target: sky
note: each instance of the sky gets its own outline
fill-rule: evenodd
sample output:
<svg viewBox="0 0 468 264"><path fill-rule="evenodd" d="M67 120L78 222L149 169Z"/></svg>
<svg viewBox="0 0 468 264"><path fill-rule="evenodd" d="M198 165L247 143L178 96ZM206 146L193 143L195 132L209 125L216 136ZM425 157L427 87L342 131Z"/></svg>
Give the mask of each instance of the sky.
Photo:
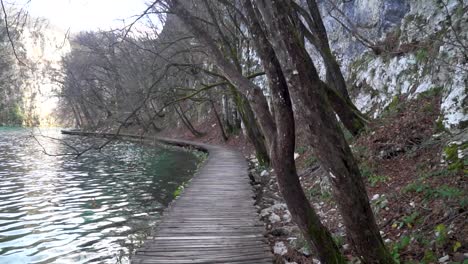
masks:
<svg viewBox="0 0 468 264"><path fill-rule="evenodd" d="M121 19L125 19L127 25L133 21L137 15L141 14L146 9L148 0L5 0L6 3L14 4L18 8L22 8L28 11L34 17L44 17L48 19L52 25L59 27L66 30L69 28L71 32L75 33L80 31L101 29L106 30L110 28L122 28L124 24Z"/></svg>

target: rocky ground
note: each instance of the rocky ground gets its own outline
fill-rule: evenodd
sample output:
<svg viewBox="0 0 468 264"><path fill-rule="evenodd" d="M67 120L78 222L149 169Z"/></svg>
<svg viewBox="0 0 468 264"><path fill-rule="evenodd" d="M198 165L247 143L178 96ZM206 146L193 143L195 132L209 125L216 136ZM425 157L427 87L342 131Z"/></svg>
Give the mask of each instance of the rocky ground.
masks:
<svg viewBox="0 0 468 264"><path fill-rule="evenodd" d="M368 194L385 242L398 263L468 263L467 188L467 168L468 134L466 129L456 132L445 130L440 119L440 93L436 90L431 90L422 94L416 99L408 101L405 97L396 97L379 118L372 121L368 129L357 139L348 138L350 145L360 165L362 175L367 185ZM214 119L209 119L197 126L201 129L211 127L203 137L197 139L182 128L178 131L171 130L171 136L178 135L183 138L224 145L237 149L245 154L251 165L250 173L257 196L257 207L267 230L266 236L275 255L276 263L319 263L313 252L305 242L296 226L291 220L291 216L279 192L273 169L260 166L252 154L252 148L242 134L234 135L226 143L221 139L219 130ZM359 263L346 239L345 230L328 184L310 148L301 142L300 129L295 157L303 188L323 222L331 231L337 243L351 263Z"/></svg>
<svg viewBox="0 0 468 264"><path fill-rule="evenodd" d="M465 130L455 134L447 132L438 124L439 96L431 92L422 95L416 100L405 103L405 98L398 98L387 108L385 114L370 125L369 130L355 140L350 139L352 148L359 161L362 173L367 185L368 194L385 242L398 263L468 263L468 246L467 207L468 203L466 170L467 162L466 158L468 135ZM278 263L319 263L313 252L304 241L297 227L293 222L285 204L279 193L273 170L259 167L255 159L251 158L251 172L258 194L258 204L261 217L265 221L268 232L267 236ZM330 229L337 243L351 263L359 263L346 239L345 231L328 183L309 148L298 146L296 159L303 187L311 202L325 225Z"/></svg>

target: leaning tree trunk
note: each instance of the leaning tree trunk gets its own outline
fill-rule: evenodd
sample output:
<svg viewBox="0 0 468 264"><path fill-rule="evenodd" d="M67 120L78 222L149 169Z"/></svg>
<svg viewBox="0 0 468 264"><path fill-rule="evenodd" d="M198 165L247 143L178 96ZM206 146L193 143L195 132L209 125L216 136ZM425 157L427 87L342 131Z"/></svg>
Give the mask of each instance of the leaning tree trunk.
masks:
<svg viewBox="0 0 468 264"><path fill-rule="evenodd" d="M255 149L257 159L260 165L268 166L270 164L270 160L267 149L264 135L260 129L255 117L254 113L248 101L245 96L240 93L231 85L230 86L231 90L234 96L234 99L239 113L246 130L247 136Z"/></svg>
<svg viewBox="0 0 468 264"><path fill-rule="evenodd" d="M300 40L294 35L295 29L288 15L291 11L290 3L283 0L272 0L270 8L274 18L274 27L278 32L281 39L269 39L273 41L280 41L287 52L292 63L297 71L299 86L289 86L290 91L302 102L297 105L297 109L304 119L312 121L307 124L309 141L312 145L320 162L329 173L335 199L338 205L346 227L348 236L357 253L362 259L364 263L395 263L384 244L370 206L366 190L356 162L342 132L339 128L336 118L326 99L326 94L315 68L304 46L300 44Z"/></svg>
<svg viewBox="0 0 468 264"><path fill-rule="evenodd" d="M251 35L255 36L254 41L257 52L267 75L272 96L274 109L277 114L275 115L278 128L277 144L273 145L274 150L270 151L273 166L277 175L278 183L281 193L284 198L294 220L298 225L305 237L312 245L317 252L320 260L324 263L346 263L327 228L323 226L303 191L296 170L294 158L295 134L294 116L287 83L286 79L282 71L280 63L276 55L273 47L268 40L256 15L254 8L249 0L244 0L244 7L247 13L249 30Z"/></svg>
<svg viewBox="0 0 468 264"><path fill-rule="evenodd" d="M69 102L71 106L73 113L75 121L76 126L79 128L83 127L82 126L82 119L74 104L73 105L72 100L68 99L67 99Z"/></svg>
<svg viewBox="0 0 468 264"><path fill-rule="evenodd" d="M214 102L211 98L211 93L210 96L210 100L209 100L212 108L220 130L221 132L222 137L225 142L228 140L228 136L227 136L223 126L223 123L219 115Z"/></svg>
<svg viewBox="0 0 468 264"><path fill-rule="evenodd" d="M333 109L340 119L346 129L354 136L358 135L365 128L366 124L366 120L359 111L350 100L346 100L342 95L338 94L336 90L326 85L322 85L325 89L327 97Z"/></svg>
<svg viewBox="0 0 468 264"><path fill-rule="evenodd" d="M78 104L79 108L83 114L84 116L84 121L86 122L82 122L82 125L86 127L87 129L94 128L95 128L95 124L91 114L90 113L87 106L85 105L81 96L80 100L79 98L78 100Z"/></svg>
<svg viewBox="0 0 468 264"><path fill-rule="evenodd" d="M186 116L184 112L180 106L179 105L175 105L174 108L176 112L186 127L194 136L199 137L203 136L203 133L195 129L188 118Z"/></svg>
<svg viewBox="0 0 468 264"><path fill-rule="evenodd" d="M350 99L346 83L339 64L331 51L326 30L321 17L317 4L315 0L307 0L307 3L310 15L306 13L306 11L299 7L299 11L304 11L303 14L306 18L305 20L309 26L310 30L304 27L302 28L304 35L315 47L320 54L324 62L326 70L327 95L335 111L346 128L355 136L365 128L367 122L363 114L358 110Z"/></svg>

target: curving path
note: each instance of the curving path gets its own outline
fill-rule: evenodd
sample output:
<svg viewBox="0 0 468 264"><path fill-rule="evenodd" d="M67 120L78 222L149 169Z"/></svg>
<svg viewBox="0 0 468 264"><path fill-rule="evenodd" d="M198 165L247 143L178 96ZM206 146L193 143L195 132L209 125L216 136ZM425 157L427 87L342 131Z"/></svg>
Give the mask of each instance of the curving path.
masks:
<svg viewBox="0 0 468 264"><path fill-rule="evenodd" d="M131 263L178 264L201 263L250 263L255 264L272 263L273 257L264 237L265 230L263 225L258 219L258 215L254 205L253 192L248 175L248 167L244 158L240 153L220 147L184 141L161 138L157 138L157 140L173 145L194 147L208 152L209 156L202 168L198 171L180 197L171 204L164 214L152 237L148 238L143 245L131 259ZM128 135L121 136L136 138L136 136Z"/></svg>
<svg viewBox="0 0 468 264"><path fill-rule="evenodd" d="M194 177L179 199L174 202L166 211L162 220L155 231L155 237L146 241L131 260L132 263L227 263L272 263L272 256L263 236L265 230L263 224L258 221L258 215L254 206L253 192L248 175L246 161L239 153L219 147L204 145L183 141L182 143L205 149L209 152L209 156L203 167Z"/></svg>

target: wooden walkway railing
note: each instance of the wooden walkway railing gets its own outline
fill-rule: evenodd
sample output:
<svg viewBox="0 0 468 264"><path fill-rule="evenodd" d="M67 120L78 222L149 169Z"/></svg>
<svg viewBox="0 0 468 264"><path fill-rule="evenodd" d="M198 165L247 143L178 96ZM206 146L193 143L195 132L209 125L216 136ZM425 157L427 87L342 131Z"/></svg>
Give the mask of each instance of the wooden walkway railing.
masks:
<svg viewBox="0 0 468 264"><path fill-rule="evenodd" d="M240 153L220 147L169 139L159 138L157 139L171 145L188 146L194 147L208 152L209 156L203 167L199 170L182 194L165 212L152 237L146 240L142 246L131 259L131 263L135 264L146 263L183 264L200 263L245 263L260 264L273 262L273 257L264 237L265 228L260 221L254 203L253 192L248 175L248 169L246 161ZM130 135L125 136L136 137Z"/></svg>

